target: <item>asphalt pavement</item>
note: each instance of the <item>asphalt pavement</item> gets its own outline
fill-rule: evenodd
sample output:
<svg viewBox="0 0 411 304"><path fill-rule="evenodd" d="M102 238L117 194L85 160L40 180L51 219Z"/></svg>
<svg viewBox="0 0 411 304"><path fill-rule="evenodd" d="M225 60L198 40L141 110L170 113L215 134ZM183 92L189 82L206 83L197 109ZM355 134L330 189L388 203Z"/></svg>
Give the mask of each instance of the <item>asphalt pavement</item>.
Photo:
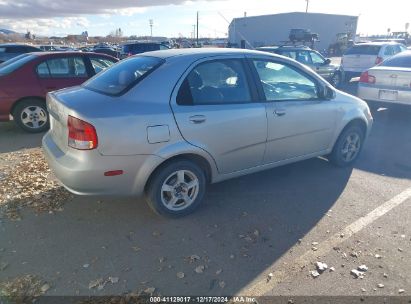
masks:
<svg viewBox="0 0 411 304"><path fill-rule="evenodd" d="M50 285L47 295L112 295L155 288L155 294L170 295L285 295L290 297L313 295L411 295L411 146L411 107L370 103L375 122L373 130L360 158L353 168L336 168L320 157L209 186L204 204L191 216L175 220L165 219L155 215L142 199L103 197L76 197L65 203L63 211L37 214L29 209L22 210L22 220L14 221L4 218L0 222L0 262L8 264L0 273L0 283L27 274L39 276ZM11 123L1 123L0 128L0 154L39 146L41 135L31 135L21 132ZM327 263L327 269L314 278L311 271L316 270L315 262ZM355 278L351 271L363 265L368 268L363 278ZM101 288L94 288L92 283L100 279L109 282ZM344 89L355 94L356 84L352 83Z"/></svg>

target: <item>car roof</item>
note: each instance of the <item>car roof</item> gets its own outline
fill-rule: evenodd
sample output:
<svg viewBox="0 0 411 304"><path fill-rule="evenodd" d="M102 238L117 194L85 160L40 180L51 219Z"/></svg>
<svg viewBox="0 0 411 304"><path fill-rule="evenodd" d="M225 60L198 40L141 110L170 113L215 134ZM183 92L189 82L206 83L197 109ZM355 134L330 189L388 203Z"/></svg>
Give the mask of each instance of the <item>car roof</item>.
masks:
<svg viewBox="0 0 411 304"><path fill-rule="evenodd" d="M255 50L242 49L230 48L188 48L186 49L175 49L163 50L147 52L140 54L140 56L150 56L165 59L172 57L180 56L189 57L205 57L223 55L235 55L244 54L267 55L267 53L261 51Z"/></svg>
<svg viewBox="0 0 411 304"><path fill-rule="evenodd" d="M302 45L298 46L290 45L283 45L279 46L267 46L256 48L259 50L311 50L311 48L307 46Z"/></svg>
<svg viewBox="0 0 411 304"><path fill-rule="evenodd" d="M143 44L164 44L167 42L151 41L130 41L122 43L122 45L126 45Z"/></svg>
<svg viewBox="0 0 411 304"><path fill-rule="evenodd" d="M391 41L391 42L384 41L386 42L381 41L377 41L375 42L368 42L355 44L354 47L358 46L367 45L383 46L384 45L397 45L402 43L400 43Z"/></svg>
<svg viewBox="0 0 411 304"><path fill-rule="evenodd" d="M24 46L37 47L29 44L19 43L2 43L4 44L0 44L0 47L11 46Z"/></svg>
<svg viewBox="0 0 411 304"><path fill-rule="evenodd" d="M49 52L45 51L47 52L33 52L29 54L32 54L39 57L46 56L50 56L52 57L56 55L92 55L96 56L96 55L104 57L112 58L117 59L114 57L103 53L89 52L70 51L57 51Z"/></svg>

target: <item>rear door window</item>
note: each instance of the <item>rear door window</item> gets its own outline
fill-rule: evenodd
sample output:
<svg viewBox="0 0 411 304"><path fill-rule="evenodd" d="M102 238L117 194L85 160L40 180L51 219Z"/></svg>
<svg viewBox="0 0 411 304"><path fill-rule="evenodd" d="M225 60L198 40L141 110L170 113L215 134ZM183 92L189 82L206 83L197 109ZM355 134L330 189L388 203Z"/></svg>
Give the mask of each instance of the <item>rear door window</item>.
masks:
<svg viewBox="0 0 411 304"><path fill-rule="evenodd" d="M356 45L349 49L345 54L346 55L378 55L381 49L381 46L377 45Z"/></svg>
<svg viewBox="0 0 411 304"><path fill-rule="evenodd" d="M83 78L88 77L85 65L83 59L80 57L61 57L63 58L48 59L45 64L40 64L37 68L37 72L40 77L65 78ZM47 75L46 65L48 67L49 73Z"/></svg>
<svg viewBox="0 0 411 304"><path fill-rule="evenodd" d="M50 77L50 72L48 67L47 62L42 62L44 63L39 64L36 69L37 75L42 78L46 78Z"/></svg>
<svg viewBox="0 0 411 304"><path fill-rule="evenodd" d="M110 95L119 95L124 93L140 81L164 62L164 60L156 57L139 56L137 57L132 57L123 61L109 69L103 71L92 78L83 85L85 88Z"/></svg>
<svg viewBox="0 0 411 304"><path fill-rule="evenodd" d="M195 67L189 74L183 83L177 97L177 103L180 105L199 105L222 104L247 103L252 101L248 82L242 61L238 59L229 59L225 60L216 60L202 63Z"/></svg>
<svg viewBox="0 0 411 304"><path fill-rule="evenodd" d="M301 63L304 64L308 65L312 64L311 57L310 58L310 53L307 51L298 51L296 56L296 60Z"/></svg>

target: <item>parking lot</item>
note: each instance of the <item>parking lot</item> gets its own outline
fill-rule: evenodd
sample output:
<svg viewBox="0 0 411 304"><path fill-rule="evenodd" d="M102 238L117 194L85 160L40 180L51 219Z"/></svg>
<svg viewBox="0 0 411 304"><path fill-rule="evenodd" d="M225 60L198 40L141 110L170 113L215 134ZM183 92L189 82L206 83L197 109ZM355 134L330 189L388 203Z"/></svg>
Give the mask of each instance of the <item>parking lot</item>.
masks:
<svg viewBox="0 0 411 304"><path fill-rule="evenodd" d="M375 122L372 133L359 160L353 168L336 168L323 159L317 158L209 186L205 202L197 212L185 218L173 220L157 217L142 199L106 197L86 197L74 196L67 200L59 211L39 212L32 208L22 208L19 221L2 216L0 223L0 281L9 282L26 275L32 275L48 285L44 292L48 295L113 295L142 292L166 295L283 295L290 297L312 295L411 295L411 156L411 107L370 103ZM6 156L27 149L39 149L41 136L26 134L11 123L0 123L0 166L7 166ZM315 262L327 263L328 268L315 279L309 271L315 270ZM355 278L351 271L362 265L367 267L364 278ZM344 89L354 94L357 84L352 83Z"/></svg>

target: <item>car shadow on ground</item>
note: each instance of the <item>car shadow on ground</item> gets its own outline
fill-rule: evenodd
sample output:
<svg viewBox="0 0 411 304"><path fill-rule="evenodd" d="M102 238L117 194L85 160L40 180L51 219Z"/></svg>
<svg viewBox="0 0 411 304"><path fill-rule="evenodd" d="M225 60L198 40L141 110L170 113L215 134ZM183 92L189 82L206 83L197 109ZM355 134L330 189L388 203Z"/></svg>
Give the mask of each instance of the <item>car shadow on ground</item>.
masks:
<svg viewBox="0 0 411 304"><path fill-rule="evenodd" d="M399 178L411 178L411 157L407 157L411 154L411 133L408 132L411 124L411 106L380 102L367 101L374 119L374 124L369 138L368 138L361 155L356 163L355 168L380 175L384 175ZM349 94L356 95L358 87L358 81L351 81L353 82L343 84L341 89Z"/></svg>
<svg viewBox="0 0 411 304"><path fill-rule="evenodd" d="M154 214L143 200L126 199L77 197L65 206L65 210L54 215L26 216L15 230L13 222L4 223L7 236L0 236L0 241L5 244L6 253L15 250L19 255L4 256L11 266L3 271L3 275L12 276L22 272L21 268L17 271L12 265L30 261L23 266L25 272L39 274L54 285L49 294L64 295L79 293L84 295L97 294L116 294L155 286L156 291L164 295L229 295L237 293L286 253L317 224L334 204L344 190L352 172L350 168L336 168L320 158L302 162L231 180L210 186L203 205L196 213L184 218L172 220L162 218ZM108 284L102 291L88 290L89 281L110 277L120 277L119 285ZM15 240L23 237L37 241L28 243ZM203 265L206 269L195 272L196 267ZM176 277L179 272L185 273L183 278Z"/></svg>
<svg viewBox="0 0 411 304"><path fill-rule="evenodd" d="M14 152L22 149L40 147L41 145L41 139L44 133L34 134L28 133L19 128L15 123L11 121L12 122L0 122L0 153Z"/></svg>

